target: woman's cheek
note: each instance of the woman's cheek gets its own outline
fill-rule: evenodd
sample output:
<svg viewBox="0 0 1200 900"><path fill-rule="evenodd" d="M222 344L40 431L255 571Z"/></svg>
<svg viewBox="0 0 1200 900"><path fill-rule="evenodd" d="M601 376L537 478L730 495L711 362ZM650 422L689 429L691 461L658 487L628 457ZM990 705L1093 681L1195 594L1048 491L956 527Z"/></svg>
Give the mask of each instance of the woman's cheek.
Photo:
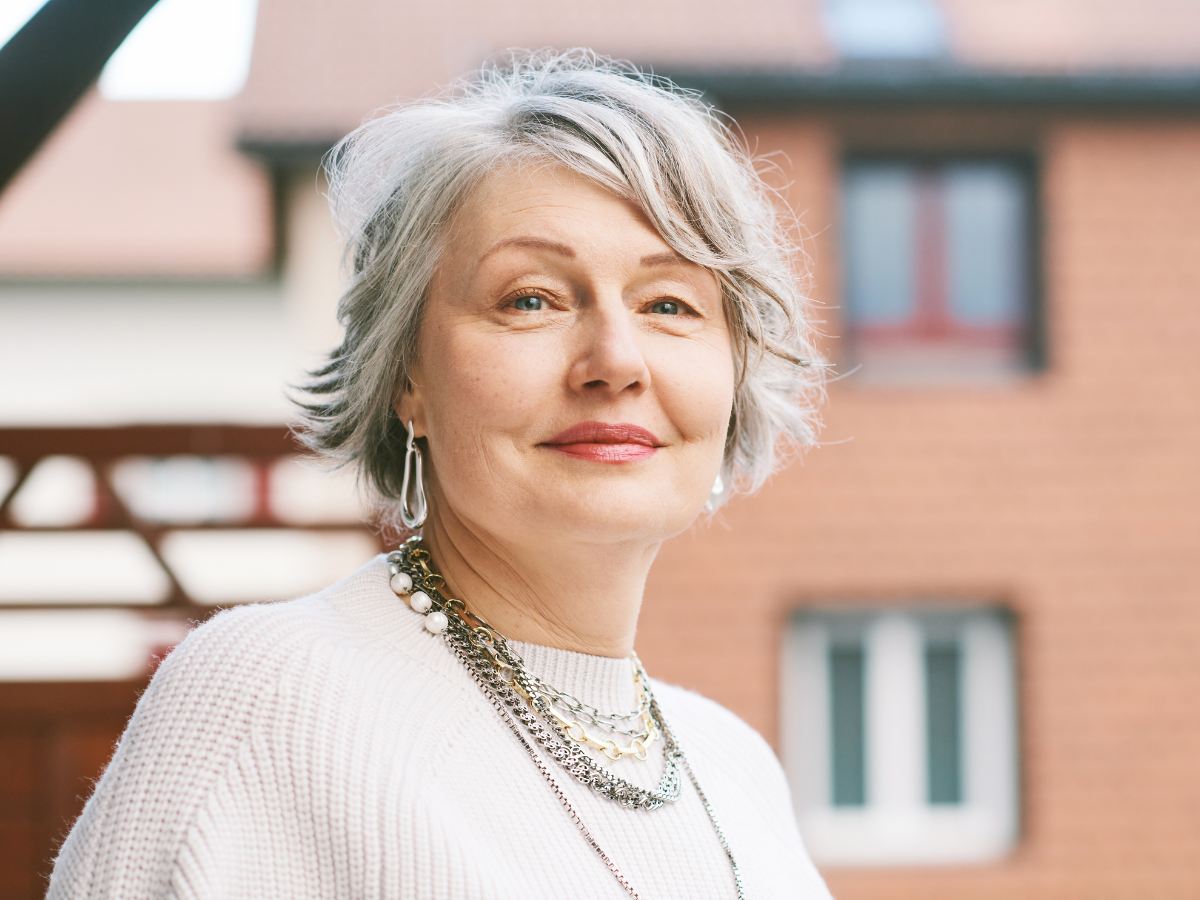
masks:
<svg viewBox="0 0 1200 900"><path fill-rule="evenodd" d="M685 366L675 368L662 379L661 399L686 441L701 442L718 439L723 445L732 409L734 386L734 374L731 360L726 363L721 355L712 353L696 354Z"/></svg>
<svg viewBox="0 0 1200 900"><path fill-rule="evenodd" d="M512 445L521 446L541 439L548 420L554 421L555 411L550 394L552 375L547 369L547 362L561 355L550 348L513 348L510 342L493 335L486 339L460 342L445 354L448 390L438 398L443 417L442 428L458 447L464 448L476 465L482 465L481 454L497 462L496 455L506 453Z"/></svg>

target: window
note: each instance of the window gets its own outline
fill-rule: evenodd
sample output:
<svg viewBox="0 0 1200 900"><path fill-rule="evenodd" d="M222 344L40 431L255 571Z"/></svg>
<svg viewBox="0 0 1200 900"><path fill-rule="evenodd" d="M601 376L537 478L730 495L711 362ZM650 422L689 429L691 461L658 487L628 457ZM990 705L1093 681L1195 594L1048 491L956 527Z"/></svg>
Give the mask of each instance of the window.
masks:
<svg viewBox="0 0 1200 900"><path fill-rule="evenodd" d="M1004 855L1014 843L1017 829L1017 791L1015 689L1009 615L1000 609L914 609L907 610L805 611L794 616L785 639L783 677L783 756L794 790L798 818L810 852L819 863L856 866L985 861Z"/></svg>
<svg viewBox="0 0 1200 900"><path fill-rule="evenodd" d="M941 58L947 54L946 28L939 4L933 0L823 0L825 31L830 42L842 58L848 60L920 60Z"/></svg>
<svg viewBox="0 0 1200 900"><path fill-rule="evenodd" d="M1009 373L1029 369L1034 358L1034 273L1030 166L1013 159L946 159L851 158L844 163L841 185L841 237L846 348L862 378L922 375L946 376Z"/></svg>

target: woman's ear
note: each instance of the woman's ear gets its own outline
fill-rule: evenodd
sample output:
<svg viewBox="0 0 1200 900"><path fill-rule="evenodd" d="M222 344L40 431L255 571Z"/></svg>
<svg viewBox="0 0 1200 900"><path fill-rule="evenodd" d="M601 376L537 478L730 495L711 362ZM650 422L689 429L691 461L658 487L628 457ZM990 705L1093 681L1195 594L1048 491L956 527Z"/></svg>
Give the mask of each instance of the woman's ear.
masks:
<svg viewBox="0 0 1200 900"><path fill-rule="evenodd" d="M415 437L422 437L426 435L424 416L423 396L420 387L412 382L411 379L405 378L404 387L393 402L393 409L402 424L406 426L411 418L413 424Z"/></svg>

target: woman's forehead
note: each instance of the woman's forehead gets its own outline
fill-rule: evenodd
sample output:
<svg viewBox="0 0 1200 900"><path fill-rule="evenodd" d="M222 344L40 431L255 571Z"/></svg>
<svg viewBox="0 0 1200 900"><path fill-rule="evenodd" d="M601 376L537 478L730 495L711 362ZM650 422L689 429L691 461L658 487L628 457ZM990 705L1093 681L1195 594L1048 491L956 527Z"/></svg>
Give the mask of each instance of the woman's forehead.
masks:
<svg viewBox="0 0 1200 900"><path fill-rule="evenodd" d="M547 165L534 167L506 167L488 174L463 201L449 234L449 251L460 257L460 262L481 265L493 259L518 254L549 253L572 259L583 253L621 249L628 255L643 257L651 255L660 263L667 261L686 263L662 238L637 205L618 196L588 178L562 166Z"/></svg>

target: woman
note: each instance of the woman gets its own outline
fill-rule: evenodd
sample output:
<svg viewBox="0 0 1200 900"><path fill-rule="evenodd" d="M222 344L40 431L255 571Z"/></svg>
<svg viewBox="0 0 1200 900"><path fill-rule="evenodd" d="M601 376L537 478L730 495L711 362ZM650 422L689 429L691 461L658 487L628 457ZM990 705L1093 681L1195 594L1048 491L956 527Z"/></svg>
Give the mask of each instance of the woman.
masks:
<svg viewBox="0 0 1200 900"><path fill-rule="evenodd" d="M647 574L662 542L723 501L731 488L756 489L774 466L777 437L811 444L823 382L784 236L753 166L708 106L628 66L578 52L521 55L438 98L394 109L350 133L327 158L333 208L344 230L352 279L339 307L346 339L309 383L300 433L319 454L355 469L379 510L420 535L311 597L224 610L193 631L158 668L94 794L60 851L50 897L463 897L828 898L798 834L787 783L772 749L747 724L708 698L647 676L632 648Z"/></svg>

